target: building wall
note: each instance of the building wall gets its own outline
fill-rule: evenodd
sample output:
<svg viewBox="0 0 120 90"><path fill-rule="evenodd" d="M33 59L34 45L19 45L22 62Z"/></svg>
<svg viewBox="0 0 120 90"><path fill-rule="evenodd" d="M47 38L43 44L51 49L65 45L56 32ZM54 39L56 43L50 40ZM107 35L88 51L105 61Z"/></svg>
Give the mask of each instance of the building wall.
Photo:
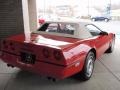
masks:
<svg viewBox="0 0 120 90"><path fill-rule="evenodd" d="M36 0L28 0L28 4L29 16L29 21L30 27L30 31L35 31L37 28L37 24L38 20L37 19L37 11L36 4Z"/></svg>
<svg viewBox="0 0 120 90"><path fill-rule="evenodd" d="M23 33L24 29L23 25L23 21L22 6L22 0L0 0L0 39L13 35L21 33Z"/></svg>

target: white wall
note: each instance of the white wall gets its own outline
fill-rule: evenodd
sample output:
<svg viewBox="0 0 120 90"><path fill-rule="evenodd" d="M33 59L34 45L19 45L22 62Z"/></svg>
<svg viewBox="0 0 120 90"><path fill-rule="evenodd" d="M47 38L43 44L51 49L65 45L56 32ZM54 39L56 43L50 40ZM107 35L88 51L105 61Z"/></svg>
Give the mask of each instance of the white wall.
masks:
<svg viewBox="0 0 120 90"><path fill-rule="evenodd" d="M36 4L36 0L22 0L22 4L23 16L24 27L24 31L26 39L26 42L29 42L30 40L30 34L31 32L36 30L37 28L37 13Z"/></svg>

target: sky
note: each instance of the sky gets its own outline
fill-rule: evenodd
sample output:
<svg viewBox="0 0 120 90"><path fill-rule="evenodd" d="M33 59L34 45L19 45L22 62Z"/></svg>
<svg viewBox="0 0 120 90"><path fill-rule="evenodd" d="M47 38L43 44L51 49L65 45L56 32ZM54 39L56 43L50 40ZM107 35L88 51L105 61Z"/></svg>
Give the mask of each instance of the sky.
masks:
<svg viewBox="0 0 120 90"><path fill-rule="evenodd" d="M55 6L66 5L77 6L78 8L76 9L80 10L75 14L79 14L78 15L81 13L82 14L87 14L88 12L87 11L88 5L88 1L89 1L89 7L97 7L102 8L106 7L106 4L107 6L110 2L111 1L111 4L120 4L120 0L42 0L37 0L37 6L39 9L43 9L43 10L47 8L49 8L49 6Z"/></svg>
<svg viewBox="0 0 120 90"><path fill-rule="evenodd" d="M88 5L88 1L89 1L90 6L96 6L94 5L99 6L103 6L107 4L111 1L112 4L116 4L120 3L120 0L42 0L37 0L37 6L40 8L44 8L44 5L46 7L50 5L52 6L63 5L74 5L87 6Z"/></svg>

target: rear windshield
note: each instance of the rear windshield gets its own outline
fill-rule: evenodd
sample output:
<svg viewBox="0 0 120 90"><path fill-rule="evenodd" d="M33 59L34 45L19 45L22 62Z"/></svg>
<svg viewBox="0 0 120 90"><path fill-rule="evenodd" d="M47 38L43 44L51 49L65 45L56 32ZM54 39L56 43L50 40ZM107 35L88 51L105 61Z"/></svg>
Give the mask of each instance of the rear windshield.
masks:
<svg viewBox="0 0 120 90"><path fill-rule="evenodd" d="M56 33L67 34L74 35L74 32L76 28L75 26L77 26L75 24L63 23L44 23L38 30L38 31L51 32Z"/></svg>

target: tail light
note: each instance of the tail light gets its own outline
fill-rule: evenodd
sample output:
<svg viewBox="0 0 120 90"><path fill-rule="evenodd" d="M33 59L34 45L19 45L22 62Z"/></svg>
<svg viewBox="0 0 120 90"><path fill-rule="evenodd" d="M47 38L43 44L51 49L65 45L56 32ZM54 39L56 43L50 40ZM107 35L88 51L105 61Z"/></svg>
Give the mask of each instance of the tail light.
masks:
<svg viewBox="0 0 120 90"><path fill-rule="evenodd" d="M13 44L14 43L10 42L10 46L13 46Z"/></svg>
<svg viewBox="0 0 120 90"><path fill-rule="evenodd" d="M4 46L6 43L6 41L4 39L3 42Z"/></svg>
<svg viewBox="0 0 120 90"><path fill-rule="evenodd" d="M5 40L2 41L3 47L4 49L8 49L7 41Z"/></svg>
<svg viewBox="0 0 120 90"><path fill-rule="evenodd" d="M62 56L60 52L58 51L54 51L53 54L54 54L54 58L57 60L61 60Z"/></svg>
<svg viewBox="0 0 120 90"><path fill-rule="evenodd" d="M2 51L0 51L0 56L2 56Z"/></svg>
<svg viewBox="0 0 120 90"><path fill-rule="evenodd" d="M10 44L10 48L11 50L15 50L15 47L13 43L11 41Z"/></svg>
<svg viewBox="0 0 120 90"><path fill-rule="evenodd" d="M43 52L43 56L47 58L50 56L49 50L45 48L41 51Z"/></svg>
<svg viewBox="0 0 120 90"><path fill-rule="evenodd" d="M4 40L2 42L3 49L15 50L15 44L14 46L13 42L8 41Z"/></svg>

